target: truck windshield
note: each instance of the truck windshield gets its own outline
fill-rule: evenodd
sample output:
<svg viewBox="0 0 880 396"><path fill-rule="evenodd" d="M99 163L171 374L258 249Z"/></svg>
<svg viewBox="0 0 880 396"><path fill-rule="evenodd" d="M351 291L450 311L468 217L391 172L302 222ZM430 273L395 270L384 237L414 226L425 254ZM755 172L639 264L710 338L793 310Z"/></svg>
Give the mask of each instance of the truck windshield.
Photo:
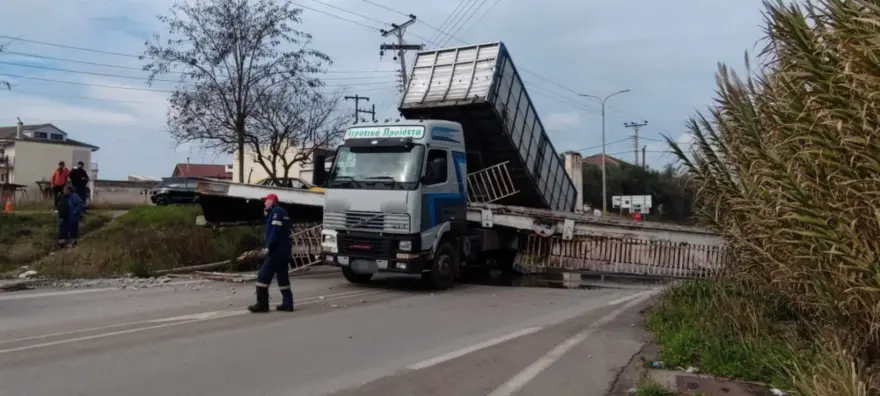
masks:
<svg viewBox="0 0 880 396"><path fill-rule="evenodd" d="M408 189L417 186L421 173L424 151L424 145L410 145L412 146L376 147L351 147L343 146L339 148L334 165L329 178L329 186L338 188L353 184L358 188L393 188Z"/></svg>

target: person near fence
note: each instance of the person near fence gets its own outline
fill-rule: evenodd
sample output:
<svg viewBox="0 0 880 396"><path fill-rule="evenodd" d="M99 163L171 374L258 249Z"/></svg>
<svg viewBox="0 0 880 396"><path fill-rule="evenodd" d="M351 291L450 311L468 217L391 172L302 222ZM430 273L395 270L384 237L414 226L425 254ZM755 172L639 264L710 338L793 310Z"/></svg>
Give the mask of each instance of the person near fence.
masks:
<svg viewBox="0 0 880 396"><path fill-rule="evenodd" d="M58 207L60 199L63 193L64 188L68 183L70 172L63 161L60 161L51 178L51 191L53 195L54 203L54 207Z"/></svg>
<svg viewBox="0 0 880 396"><path fill-rule="evenodd" d="M57 209L59 219L58 224L58 246L62 247L69 243L71 246L75 246L77 242L79 231L79 223L81 218L83 207L83 202L78 195L73 192L73 187L68 185L63 188L58 204Z"/></svg>
<svg viewBox="0 0 880 396"><path fill-rule="evenodd" d="M287 212L278 205L278 198L276 194L269 194L263 198L266 212L265 237L265 247L268 252L265 260L258 272L256 287L256 295L257 303L248 307L251 312L258 313L269 311L269 287L273 277L277 277L277 282L282 295L282 303L276 307L277 310L291 312L295 309L288 270L288 265L292 252L292 245L290 233L291 222Z"/></svg>

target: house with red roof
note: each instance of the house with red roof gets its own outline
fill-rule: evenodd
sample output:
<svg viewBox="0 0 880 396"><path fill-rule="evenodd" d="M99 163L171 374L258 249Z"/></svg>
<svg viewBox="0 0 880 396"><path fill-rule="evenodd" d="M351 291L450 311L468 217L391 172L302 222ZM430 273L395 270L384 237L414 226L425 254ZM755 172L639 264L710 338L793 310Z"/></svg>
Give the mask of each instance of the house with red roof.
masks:
<svg viewBox="0 0 880 396"><path fill-rule="evenodd" d="M175 166L171 177L198 177L211 178L225 180L232 180L232 165L214 164L202 164L180 163Z"/></svg>

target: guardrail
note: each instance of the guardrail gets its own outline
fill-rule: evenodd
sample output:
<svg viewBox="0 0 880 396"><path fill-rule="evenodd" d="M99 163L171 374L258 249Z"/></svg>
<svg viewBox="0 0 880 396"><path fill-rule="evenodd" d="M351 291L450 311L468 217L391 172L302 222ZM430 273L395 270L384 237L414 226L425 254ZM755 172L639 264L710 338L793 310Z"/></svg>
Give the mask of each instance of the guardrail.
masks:
<svg viewBox="0 0 880 396"><path fill-rule="evenodd" d="M581 236L565 242L560 236L543 237L531 233L522 244L518 265L530 272L542 272L548 270L567 270L576 272L676 278L702 278L710 276L720 270L728 260L725 248L721 246L698 245L657 240L632 239L595 236Z"/></svg>

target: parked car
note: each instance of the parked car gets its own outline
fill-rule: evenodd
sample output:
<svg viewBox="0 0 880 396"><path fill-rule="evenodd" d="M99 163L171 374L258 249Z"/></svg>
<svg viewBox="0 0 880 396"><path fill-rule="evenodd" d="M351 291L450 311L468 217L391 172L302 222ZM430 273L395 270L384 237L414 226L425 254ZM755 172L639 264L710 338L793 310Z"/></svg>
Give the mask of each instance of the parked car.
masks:
<svg viewBox="0 0 880 396"><path fill-rule="evenodd" d="M199 199L199 194L196 190L196 186L199 178L189 177L172 177L164 179L150 192L150 200L157 205L180 204L197 203Z"/></svg>
<svg viewBox="0 0 880 396"><path fill-rule="evenodd" d="M255 183L256 185L280 187L298 189L305 189L317 192L324 192L324 189L320 187L314 186L308 182L300 178L292 177L285 178L278 178L278 183L274 182L271 178L265 178L260 180Z"/></svg>

